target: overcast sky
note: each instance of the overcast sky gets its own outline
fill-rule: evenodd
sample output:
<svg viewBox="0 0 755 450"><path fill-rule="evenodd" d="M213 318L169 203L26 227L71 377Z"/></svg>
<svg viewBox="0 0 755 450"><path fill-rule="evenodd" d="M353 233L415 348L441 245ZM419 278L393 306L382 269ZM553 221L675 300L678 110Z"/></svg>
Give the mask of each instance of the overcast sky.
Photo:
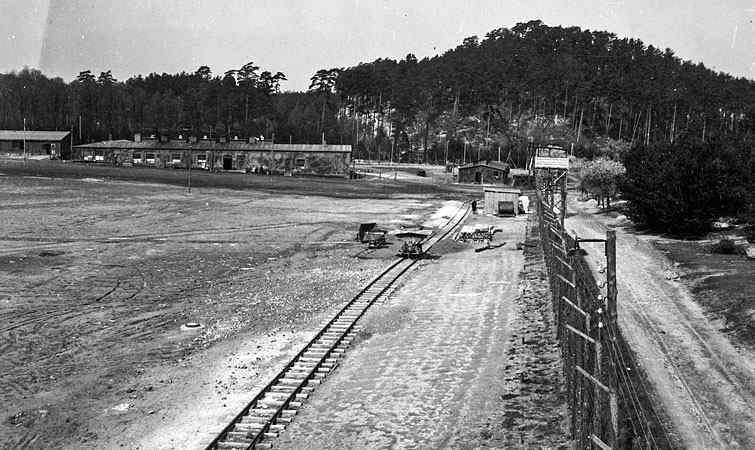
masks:
<svg viewBox="0 0 755 450"><path fill-rule="evenodd" d="M313 73L320 68L343 67L384 57L401 58L411 52L420 58L434 55L459 45L464 37L478 35L481 39L490 30L538 18L548 24L610 31L622 37L635 37L661 48L671 47L681 58L704 62L707 67L755 79L755 0L698 1L694 0L570 0L556 1L534 0L417 0L126 0L0 0L0 71L17 70L25 65L40 68L44 73L70 80L82 70L89 69L95 74L110 69L118 80L140 73L190 71L207 64L217 75L252 60L264 70L285 72L289 80L281 86L287 90L305 90Z"/></svg>

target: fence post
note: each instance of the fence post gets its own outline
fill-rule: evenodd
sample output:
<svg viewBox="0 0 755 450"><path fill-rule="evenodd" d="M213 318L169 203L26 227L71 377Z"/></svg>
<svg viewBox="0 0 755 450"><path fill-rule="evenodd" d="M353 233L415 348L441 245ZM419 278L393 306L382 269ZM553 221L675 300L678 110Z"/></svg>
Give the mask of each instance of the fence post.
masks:
<svg viewBox="0 0 755 450"><path fill-rule="evenodd" d="M616 234L615 230L608 230L606 236L605 250L606 254L606 283L607 287L606 310L607 327L614 331L613 335L615 336L618 330L617 321L617 291L616 268ZM612 438L610 444L612 448L616 448L620 440L618 403L618 384L617 382L618 370L622 370L612 358L611 361L611 371L608 377L609 385L610 389L609 394L609 403L611 416L612 434ZM614 343L614 348L618 348L618 343ZM613 339L609 335L608 339Z"/></svg>
<svg viewBox="0 0 755 450"><path fill-rule="evenodd" d="M617 313L617 292L616 269L616 234L615 230L607 230L606 244L605 244L607 267L606 273L607 277L607 307L608 325L616 325Z"/></svg>
<svg viewBox="0 0 755 450"><path fill-rule="evenodd" d="M562 176L561 185L561 201L560 222L562 231L564 231L566 210L567 196L567 175L565 172Z"/></svg>
<svg viewBox="0 0 755 450"><path fill-rule="evenodd" d="M600 397L601 393L599 388L595 385L594 392L592 426L592 432L594 435L603 436L600 424L601 424L600 403ZM596 327L595 344L595 361L593 371L594 371L594 375L598 380L603 381L602 376L602 370L601 365L602 363L600 327Z"/></svg>

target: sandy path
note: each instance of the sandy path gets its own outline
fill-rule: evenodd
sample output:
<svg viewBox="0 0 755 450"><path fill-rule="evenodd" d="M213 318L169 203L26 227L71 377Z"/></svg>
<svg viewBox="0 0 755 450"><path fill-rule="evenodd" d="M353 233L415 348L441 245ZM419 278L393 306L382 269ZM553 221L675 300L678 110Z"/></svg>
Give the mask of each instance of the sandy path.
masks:
<svg viewBox="0 0 755 450"><path fill-rule="evenodd" d="M696 449L727 448L755 448L755 362L752 352L734 347L724 334L706 318L686 287L675 281L667 280L665 275L672 264L652 246L652 236L642 236L617 227L617 270L619 295L618 302L619 325L628 343L637 356L637 361L645 370L658 400L664 407L685 448ZM592 214L585 203L574 201L569 208L578 214L566 220L566 229L583 237L602 237L613 219ZM601 248L584 244L589 254L599 259L602 255Z"/></svg>
<svg viewBox="0 0 755 450"><path fill-rule="evenodd" d="M274 444L276 448L471 448L469 430L487 422L491 411L499 409L503 373L511 372L509 351L513 301L518 296L519 274L523 264L522 254L513 248L512 242L520 241L524 234L524 221L506 219L495 222L505 230L495 238L509 243L503 247L475 254L471 244L458 251L443 255L439 260L423 263L387 303L374 309L366 319L363 335L366 339L350 351L341 366L315 393L295 420ZM527 434L524 427L516 433Z"/></svg>

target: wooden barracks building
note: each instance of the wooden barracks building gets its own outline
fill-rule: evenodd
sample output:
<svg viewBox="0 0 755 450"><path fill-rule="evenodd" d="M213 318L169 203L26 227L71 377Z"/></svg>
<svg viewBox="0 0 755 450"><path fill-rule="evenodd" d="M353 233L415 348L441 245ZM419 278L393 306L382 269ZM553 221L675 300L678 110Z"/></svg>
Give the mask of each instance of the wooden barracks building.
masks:
<svg viewBox="0 0 755 450"><path fill-rule="evenodd" d="M263 173L272 172L284 174L298 173L328 175L348 175L351 162L351 145L307 144L279 144L253 140L248 141L235 138L228 140L224 137L211 139L194 137L171 139L166 136L143 138L138 133L133 140L113 140L74 146L72 160L77 161L125 166L149 166L163 168L188 168L212 170L240 170L248 172Z"/></svg>
<svg viewBox="0 0 755 450"><path fill-rule="evenodd" d="M458 182L463 183L498 184L508 184L508 179L510 168L508 164L494 161L477 161L458 168Z"/></svg>
<svg viewBox="0 0 755 450"><path fill-rule="evenodd" d="M46 131L24 130L0 130L0 154L11 156L26 156L32 158L44 158L57 159L68 156L70 151L71 142L70 132L66 131Z"/></svg>

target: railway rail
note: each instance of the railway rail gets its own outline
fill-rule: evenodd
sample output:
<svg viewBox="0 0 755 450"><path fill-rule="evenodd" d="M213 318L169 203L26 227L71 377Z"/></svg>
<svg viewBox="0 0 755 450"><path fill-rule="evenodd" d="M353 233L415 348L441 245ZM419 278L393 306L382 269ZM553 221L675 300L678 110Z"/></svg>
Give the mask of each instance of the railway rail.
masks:
<svg viewBox="0 0 755 450"><path fill-rule="evenodd" d="M272 442L293 418L308 396L335 367L356 335L356 324L372 305L386 293L418 260L404 257L396 259L340 310L264 388L258 393L206 448L207 450L272 448ZM471 213L468 206L461 208L441 229L423 241L423 247L427 250L450 234Z"/></svg>

